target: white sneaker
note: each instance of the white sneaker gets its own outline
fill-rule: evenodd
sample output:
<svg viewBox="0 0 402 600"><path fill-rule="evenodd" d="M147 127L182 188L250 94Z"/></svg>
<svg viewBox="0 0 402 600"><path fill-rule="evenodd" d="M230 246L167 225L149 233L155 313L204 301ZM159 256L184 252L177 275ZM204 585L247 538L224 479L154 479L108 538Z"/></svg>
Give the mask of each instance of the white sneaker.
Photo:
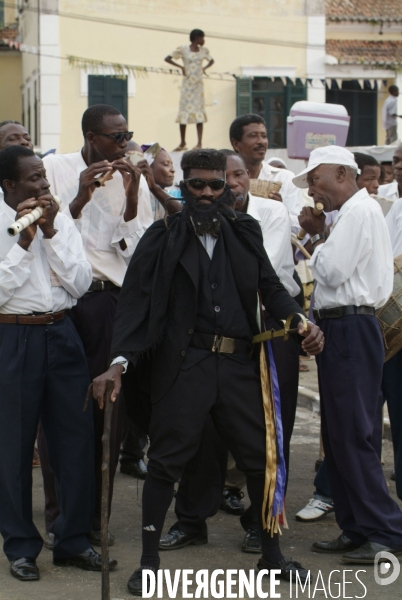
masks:
<svg viewBox="0 0 402 600"><path fill-rule="evenodd" d="M308 522L312 522L320 520L328 514L334 511L334 507L333 503L329 503L312 497L309 501L305 507L296 514L296 520L301 521Z"/></svg>

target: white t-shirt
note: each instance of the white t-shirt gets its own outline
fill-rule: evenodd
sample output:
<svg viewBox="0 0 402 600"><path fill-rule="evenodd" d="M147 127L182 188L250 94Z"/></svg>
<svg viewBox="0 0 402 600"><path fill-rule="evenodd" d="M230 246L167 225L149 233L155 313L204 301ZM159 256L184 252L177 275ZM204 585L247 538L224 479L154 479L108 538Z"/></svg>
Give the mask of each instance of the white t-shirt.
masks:
<svg viewBox="0 0 402 600"><path fill-rule="evenodd" d="M382 123L384 129L388 129L397 125L397 117L392 115L397 115L397 97L390 94L383 104L382 113Z"/></svg>
<svg viewBox="0 0 402 600"><path fill-rule="evenodd" d="M86 254L92 268L94 280L108 280L121 288L129 261L139 241L146 230L154 222L150 199L150 193L145 178L141 175L138 203L137 216L129 222L124 222L124 215L126 204L126 197L122 177L119 172L115 172L112 179L106 182L104 186L98 188L93 192L91 201L86 204L79 218L74 221L81 234ZM76 196L79 188L79 179L81 172L88 168L82 156L81 151L69 154L50 154L43 159L47 177L50 184L52 193L58 195L62 202L62 212L72 219L69 205ZM127 248L122 251L120 244L121 239L125 240Z"/></svg>
<svg viewBox="0 0 402 600"><path fill-rule="evenodd" d="M316 279L315 300L315 308L330 308L349 305L360 306L364 305L379 308L385 304L393 290L393 257L390 237L385 219L377 202L370 197L365 188L360 190L342 206L335 218L330 235L325 243L317 246L308 265Z"/></svg>

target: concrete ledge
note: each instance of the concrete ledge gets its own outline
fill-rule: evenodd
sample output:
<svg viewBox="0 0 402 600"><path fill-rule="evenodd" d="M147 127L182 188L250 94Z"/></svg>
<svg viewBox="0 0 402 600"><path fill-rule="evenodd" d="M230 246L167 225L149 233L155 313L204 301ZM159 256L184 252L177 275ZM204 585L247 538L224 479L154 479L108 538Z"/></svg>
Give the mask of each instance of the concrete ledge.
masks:
<svg viewBox="0 0 402 600"><path fill-rule="evenodd" d="M317 414L320 415L320 397L318 393L306 387L299 386L298 391L298 400L297 405L308 409ZM391 431L389 417L384 415L383 434L383 438L392 441Z"/></svg>

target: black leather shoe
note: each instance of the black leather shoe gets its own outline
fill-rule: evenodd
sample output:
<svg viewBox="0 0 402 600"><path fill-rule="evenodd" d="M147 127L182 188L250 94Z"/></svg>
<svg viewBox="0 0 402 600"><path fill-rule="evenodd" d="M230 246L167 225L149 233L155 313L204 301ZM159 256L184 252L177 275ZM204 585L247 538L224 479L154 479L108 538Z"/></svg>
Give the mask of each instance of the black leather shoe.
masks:
<svg viewBox="0 0 402 600"><path fill-rule="evenodd" d="M145 479L147 475L148 471L147 472L147 467L143 459L139 459L138 461L127 461L125 460L120 462L120 473L130 475L139 479Z"/></svg>
<svg viewBox="0 0 402 600"><path fill-rule="evenodd" d="M53 558L53 564L56 566L60 566L65 567L72 566L89 571L101 571L102 567L101 562L101 556L90 547L84 552L78 555L66 558ZM117 565L117 561L113 559L109 559L109 570L113 570Z"/></svg>
<svg viewBox="0 0 402 600"><path fill-rule="evenodd" d="M220 508L229 514L240 516L245 512L245 507L241 500L244 496L244 494L238 490L226 488L223 492Z"/></svg>
<svg viewBox="0 0 402 600"><path fill-rule="evenodd" d="M260 535L258 530L251 528L246 532L243 542L242 547L242 551L248 553L255 553L262 554L262 548Z"/></svg>
<svg viewBox="0 0 402 600"><path fill-rule="evenodd" d="M135 571L131 576L127 583L127 587L130 593L137 596L142 596L142 572L144 569L154 571L152 572L157 573L157 569L153 567L141 567ZM147 581L149 579L147 576Z"/></svg>
<svg viewBox="0 0 402 600"><path fill-rule="evenodd" d="M88 537L90 544L96 546L101 546L101 531L98 531L92 530L89 536ZM108 530L108 546L113 546L115 542L115 538Z"/></svg>
<svg viewBox="0 0 402 600"><path fill-rule="evenodd" d="M397 557L402 556L402 548L393 549L384 545L374 542L368 541L357 549L343 555L340 560L344 563L353 564L374 564L376 554L383 551L392 554Z"/></svg>
<svg viewBox="0 0 402 600"><path fill-rule="evenodd" d="M351 541L346 535L342 534L339 537L332 541L328 541L316 542L312 544L311 550L315 552L326 553L333 553L348 552L359 547Z"/></svg>
<svg viewBox="0 0 402 600"><path fill-rule="evenodd" d="M282 571L279 575L280 579L294 583L296 580L296 573L297 571L300 581L300 582L304 583L308 576L308 571L302 567L300 563L284 557L282 560L277 563L271 563L267 561L262 558L258 561L257 567L259 572L260 571L266 568L269 572L272 569L279 569Z"/></svg>
<svg viewBox="0 0 402 600"><path fill-rule="evenodd" d="M39 570L36 565L36 561L32 558L24 557L10 562L10 572L12 576L21 581L35 581L40 579Z"/></svg>
<svg viewBox="0 0 402 600"><path fill-rule="evenodd" d="M190 535L183 532L177 529L171 529L165 536L161 537L159 544L159 550L173 550L180 549L186 546L191 545L202 545L208 543L208 539L207 535L195 536Z"/></svg>

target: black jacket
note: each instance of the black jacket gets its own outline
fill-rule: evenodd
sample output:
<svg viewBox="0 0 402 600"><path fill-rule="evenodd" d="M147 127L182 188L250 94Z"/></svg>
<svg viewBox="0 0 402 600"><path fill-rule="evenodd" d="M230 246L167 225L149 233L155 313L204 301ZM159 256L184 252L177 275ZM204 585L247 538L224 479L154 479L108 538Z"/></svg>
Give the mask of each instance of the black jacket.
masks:
<svg viewBox="0 0 402 600"><path fill-rule="evenodd" d="M126 399L129 408L133 385L150 395L152 403L157 402L171 386L181 366L193 332L197 310L199 267L196 233L178 213L171 219L168 229L162 220L154 223L143 236L132 258L122 288L118 302L112 348L112 357L125 356L132 364L128 376L123 377ZM300 307L283 286L276 274L266 254L259 224L249 215L237 213L233 221L223 218L220 235L223 235L241 301L254 334L260 333L257 321L258 289L265 307L276 320L286 319L291 313L301 313Z"/></svg>

